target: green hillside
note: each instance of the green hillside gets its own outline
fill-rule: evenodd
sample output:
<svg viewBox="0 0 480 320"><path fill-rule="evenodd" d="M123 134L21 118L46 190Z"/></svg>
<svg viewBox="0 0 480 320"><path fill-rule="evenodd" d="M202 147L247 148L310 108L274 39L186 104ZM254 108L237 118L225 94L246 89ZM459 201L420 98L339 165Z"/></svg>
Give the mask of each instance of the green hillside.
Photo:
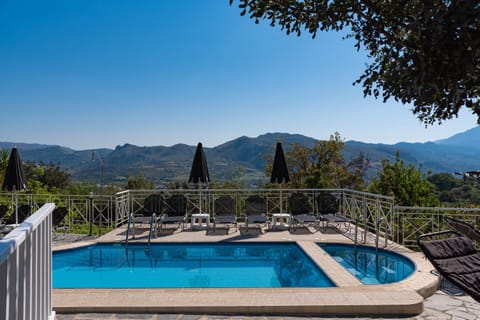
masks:
<svg viewBox="0 0 480 320"><path fill-rule="evenodd" d="M102 149L77 151L66 147L18 143L0 142L0 147L7 150L14 145L18 147L22 159L37 162L52 162L69 171L74 179L92 181L98 179L100 164L92 159L92 151L97 152L104 164L104 178L106 182L123 182L130 175L135 175L141 172L146 176L154 179L157 184L163 184L173 181L183 182L187 180L196 146L180 144L169 147L162 146L144 147L127 144L112 149ZM480 149L476 146L469 147L467 142L480 133L479 127L438 142L416 143L399 143L394 145L365 143L347 140L344 155L347 160L362 152L370 160L371 168L368 175L374 176L384 158L394 162L397 151L402 159L417 166L421 164L424 170L453 173L480 169ZM204 148L208 163L212 180L225 180L237 175L240 167L245 181L252 183L265 182L267 178L265 172L267 155L273 156L276 142L281 141L287 151L294 142L310 147L315 143L315 139L297 134L277 133L268 133L254 138L243 136L212 148Z"/></svg>

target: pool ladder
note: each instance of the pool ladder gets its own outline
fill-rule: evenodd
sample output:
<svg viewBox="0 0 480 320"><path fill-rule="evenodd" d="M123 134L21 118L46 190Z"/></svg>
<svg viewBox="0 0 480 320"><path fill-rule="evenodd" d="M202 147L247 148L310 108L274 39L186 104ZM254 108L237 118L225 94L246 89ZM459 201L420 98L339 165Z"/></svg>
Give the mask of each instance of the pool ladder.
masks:
<svg viewBox="0 0 480 320"><path fill-rule="evenodd" d="M358 227L360 220L364 219L363 218L363 215L360 215L356 217L355 225L354 240L354 249L356 252L358 241Z"/></svg>
<svg viewBox="0 0 480 320"><path fill-rule="evenodd" d="M377 256L378 250L379 236L379 232L380 226L383 222L384 220L385 219L381 218L377 220L375 227L375 251ZM361 219L362 220L363 219L363 215L358 215L360 216L357 216L355 225L354 244L354 249L356 250L358 243L358 225Z"/></svg>
<svg viewBox="0 0 480 320"><path fill-rule="evenodd" d="M378 248L379 236L379 232L380 226L384 220L383 218L379 218L376 223L375 234L375 247L376 257L378 254Z"/></svg>

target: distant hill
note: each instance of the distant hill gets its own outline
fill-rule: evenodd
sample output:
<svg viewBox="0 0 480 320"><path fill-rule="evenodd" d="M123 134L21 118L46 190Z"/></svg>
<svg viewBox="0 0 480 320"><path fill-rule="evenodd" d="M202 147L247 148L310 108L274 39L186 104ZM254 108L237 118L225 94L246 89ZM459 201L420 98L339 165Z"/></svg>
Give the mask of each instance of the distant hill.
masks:
<svg viewBox="0 0 480 320"><path fill-rule="evenodd" d="M1 142L0 140L0 149L6 149L8 150L14 147L16 147L20 150L26 150L26 151L30 150L34 150L47 148L52 147L52 145L40 144L26 143L6 142Z"/></svg>
<svg viewBox="0 0 480 320"><path fill-rule="evenodd" d="M0 142L0 148L7 150L16 145L23 160L48 163L53 162L68 170L76 180L97 181L99 177L100 163L92 160L92 152L97 152L104 164L104 177L106 182L124 182L129 175L135 175L140 172L153 179L159 184L171 181L187 181L196 146L180 144L169 147L164 146L144 147L128 144L111 149L101 149L77 151L66 147L35 144ZM480 147L475 143L480 136L480 128L478 127L439 141L423 143L374 144L347 140L344 155L348 160L362 152L369 160L372 167L368 175L374 176L384 158L394 162L397 151L404 161L434 172L460 172L480 169ZM243 136L212 148L204 148L212 179L221 180L231 178L241 167L244 174L244 179L250 183L265 182L266 155L273 156L276 142L281 141L287 151L294 142L307 146L312 146L316 140L302 135L282 133L268 133L254 138Z"/></svg>
<svg viewBox="0 0 480 320"><path fill-rule="evenodd" d="M437 144L445 146L450 146L463 147L471 149L475 149L480 150L480 127L475 128L471 129L461 133L456 134L446 139L436 141Z"/></svg>

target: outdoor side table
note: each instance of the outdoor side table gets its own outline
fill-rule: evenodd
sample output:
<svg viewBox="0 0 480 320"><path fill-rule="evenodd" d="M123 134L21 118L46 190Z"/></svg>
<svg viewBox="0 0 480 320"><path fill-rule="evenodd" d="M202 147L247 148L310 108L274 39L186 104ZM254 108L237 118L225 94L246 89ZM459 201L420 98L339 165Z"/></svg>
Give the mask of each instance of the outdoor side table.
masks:
<svg viewBox="0 0 480 320"><path fill-rule="evenodd" d="M292 216L288 213L273 213L272 216L272 229L286 229L290 228Z"/></svg>
<svg viewBox="0 0 480 320"><path fill-rule="evenodd" d="M209 227L210 219L210 215L207 213L195 213L191 215L191 229L194 230L208 229Z"/></svg>

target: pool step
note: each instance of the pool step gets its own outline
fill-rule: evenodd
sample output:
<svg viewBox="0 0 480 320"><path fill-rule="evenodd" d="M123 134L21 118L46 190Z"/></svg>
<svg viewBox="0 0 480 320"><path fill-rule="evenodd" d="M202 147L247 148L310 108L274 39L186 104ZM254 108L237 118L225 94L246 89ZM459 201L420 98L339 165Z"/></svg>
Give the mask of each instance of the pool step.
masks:
<svg viewBox="0 0 480 320"><path fill-rule="evenodd" d="M308 241L298 241L297 243L304 251L328 276L336 285L338 287L342 287L365 286L358 279L342 266L324 250L314 242Z"/></svg>

